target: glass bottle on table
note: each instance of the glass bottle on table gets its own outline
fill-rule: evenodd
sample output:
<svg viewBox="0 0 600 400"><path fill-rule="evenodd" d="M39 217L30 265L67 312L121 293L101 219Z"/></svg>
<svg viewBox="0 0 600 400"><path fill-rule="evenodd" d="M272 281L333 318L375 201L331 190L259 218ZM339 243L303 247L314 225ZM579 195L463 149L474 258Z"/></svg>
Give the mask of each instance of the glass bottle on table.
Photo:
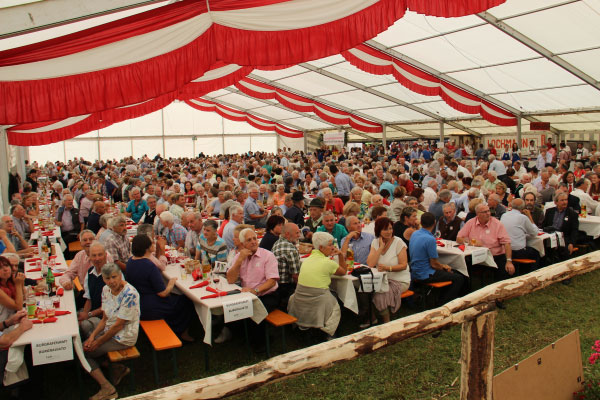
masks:
<svg viewBox="0 0 600 400"><path fill-rule="evenodd" d="M354 268L354 256L353 245L351 244L349 244L347 251L346 258L347 268L348 272L352 272Z"/></svg>
<svg viewBox="0 0 600 400"><path fill-rule="evenodd" d="M51 268L49 264L48 266L46 278L46 282L48 289L48 295L52 297L55 293L54 292L54 285L55 279Z"/></svg>
<svg viewBox="0 0 600 400"><path fill-rule="evenodd" d="M36 310L37 306L34 289L30 286L27 287L26 299L26 303L27 315L28 319L34 319L36 315Z"/></svg>
<svg viewBox="0 0 600 400"><path fill-rule="evenodd" d="M211 267L208 255L203 251L201 256L202 262L202 269L203 279L206 280L208 276L208 275L211 271Z"/></svg>

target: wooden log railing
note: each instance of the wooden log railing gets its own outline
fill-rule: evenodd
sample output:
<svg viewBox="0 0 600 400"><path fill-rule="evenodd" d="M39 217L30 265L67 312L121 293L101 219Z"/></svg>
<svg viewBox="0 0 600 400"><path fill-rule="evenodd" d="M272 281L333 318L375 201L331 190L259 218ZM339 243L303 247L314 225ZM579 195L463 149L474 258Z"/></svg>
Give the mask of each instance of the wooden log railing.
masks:
<svg viewBox="0 0 600 400"><path fill-rule="evenodd" d="M287 378L310 371L327 367L337 362L353 359L407 339L417 337L463 323L462 346L461 399L491 399L491 381L493 370L493 342L495 307L495 300L506 300L537 291L557 282L600 268L600 250L583 256L549 266L525 275L493 284L450 302L441 307L402 318L327 342L281 355L250 366L246 366L222 374L180 384L129 397L130 400L168 400L215 399L250 390L270 382Z"/></svg>

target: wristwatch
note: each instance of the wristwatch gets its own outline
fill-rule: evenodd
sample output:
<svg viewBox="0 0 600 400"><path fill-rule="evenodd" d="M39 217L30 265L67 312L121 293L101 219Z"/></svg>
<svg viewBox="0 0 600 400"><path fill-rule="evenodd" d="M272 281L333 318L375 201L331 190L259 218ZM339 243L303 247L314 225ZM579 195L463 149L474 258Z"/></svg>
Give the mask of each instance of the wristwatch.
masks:
<svg viewBox="0 0 600 400"><path fill-rule="evenodd" d="M512 262L512 258L507 258L506 261L508 262Z"/></svg>
<svg viewBox="0 0 600 400"><path fill-rule="evenodd" d="M88 318L91 318L92 316L92 312L88 312Z"/></svg>
<svg viewBox="0 0 600 400"><path fill-rule="evenodd" d="M255 294L258 295L260 291L256 288L254 288Z"/></svg>

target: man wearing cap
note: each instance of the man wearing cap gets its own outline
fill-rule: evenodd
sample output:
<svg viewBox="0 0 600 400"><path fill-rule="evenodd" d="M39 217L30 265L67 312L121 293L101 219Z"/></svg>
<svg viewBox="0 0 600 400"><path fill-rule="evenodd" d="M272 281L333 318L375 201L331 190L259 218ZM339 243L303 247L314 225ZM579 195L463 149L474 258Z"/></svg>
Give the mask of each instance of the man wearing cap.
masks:
<svg viewBox="0 0 600 400"><path fill-rule="evenodd" d="M285 212L284 217L290 222L294 223L300 227L304 226L304 210L303 212L304 204L304 197L303 193L299 191L295 191L292 195L293 206L291 207Z"/></svg>
<svg viewBox="0 0 600 400"><path fill-rule="evenodd" d="M304 224L304 228L302 230L304 234L305 240L311 242L312 234L317 231L318 227L322 224L322 215L324 207L322 200L317 197L310 202L309 207L309 217Z"/></svg>

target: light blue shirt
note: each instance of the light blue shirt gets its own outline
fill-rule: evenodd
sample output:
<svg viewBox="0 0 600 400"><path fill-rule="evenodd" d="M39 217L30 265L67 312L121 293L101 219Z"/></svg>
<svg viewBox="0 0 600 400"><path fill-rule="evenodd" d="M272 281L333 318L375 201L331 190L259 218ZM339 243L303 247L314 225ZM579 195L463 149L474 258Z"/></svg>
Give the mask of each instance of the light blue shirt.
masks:
<svg viewBox="0 0 600 400"><path fill-rule="evenodd" d="M261 214L260 208L257 203L255 199L251 197L248 197L244 204L243 208L244 212L244 221L247 223L255 223L257 220L251 218L250 215L257 215Z"/></svg>
<svg viewBox="0 0 600 400"><path fill-rule="evenodd" d="M511 250L521 250L526 247L527 237L534 237L538 234L538 229L529 219L529 218L517 210L511 210L503 214L500 220L506 229L511 239Z"/></svg>
<svg viewBox="0 0 600 400"><path fill-rule="evenodd" d="M354 185L348 175L341 172L338 172L335 177L335 181L338 195L343 196L350 196L350 193Z"/></svg>
<svg viewBox="0 0 600 400"><path fill-rule="evenodd" d="M361 232L360 238L356 239L351 239L350 244L353 249L355 262L362 264L366 264L369 253L370 252L371 244L375 238L371 233ZM342 246L343 246L347 238L347 236L342 239Z"/></svg>
<svg viewBox="0 0 600 400"><path fill-rule="evenodd" d="M388 181L384 181L381 185L379 189L380 193L382 191L380 190L386 189L390 194L390 199L388 200L392 201L395 199L394 198L393 194L395 189L395 185Z"/></svg>
<svg viewBox="0 0 600 400"><path fill-rule="evenodd" d="M222 237L226 244L228 249L232 249L236 247L235 246L233 239L233 234L234 228L240 224L233 220L230 220L225 227L223 231L223 237Z"/></svg>

